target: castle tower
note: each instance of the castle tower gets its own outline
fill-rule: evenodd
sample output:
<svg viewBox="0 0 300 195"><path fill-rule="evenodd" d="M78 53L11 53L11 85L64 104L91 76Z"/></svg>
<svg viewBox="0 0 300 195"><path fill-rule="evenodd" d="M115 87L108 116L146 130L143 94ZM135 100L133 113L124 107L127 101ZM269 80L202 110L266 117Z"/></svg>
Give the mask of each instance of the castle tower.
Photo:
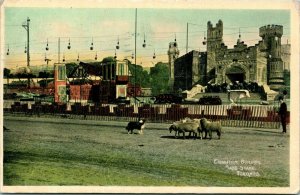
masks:
<svg viewBox="0 0 300 195"><path fill-rule="evenodd" d="M177 42L170 42L169 45L168 53L169 61L169 85L170 89L173 89L174 85L174 63L177 58L178 58L179 54L178 46Z"/></svg>
<svg viewBox="0 0 300 195"><path fill-rule="evenodd" d="M290 65L291 49L291 44L288 43L288 40L286 44L282 44L281 47L281 58L283 62L284 71L285 70L290 70Z"/></svg>
<svg viewBox="0 0 300 195"><path fill-rule="evenodd" d="M267 80L268 84L272 90L277 90L277 91L282 87L284 86L284 77L283 70L284 72L283 62L281 58L281 39L283 32L283 26L279 25L269 25L261 27L260 26L259 32L259 36L262 37L267 53Z"/></svg>
<svg viewBox="0 0 300 195"><path fill-rule="evenodd" d="M210 21L207 24L207 73L208 73L213 70L216 66L216 54L217 50L221 48L221 45L223 41L223 23L220 19L214 28Z"/></svg>

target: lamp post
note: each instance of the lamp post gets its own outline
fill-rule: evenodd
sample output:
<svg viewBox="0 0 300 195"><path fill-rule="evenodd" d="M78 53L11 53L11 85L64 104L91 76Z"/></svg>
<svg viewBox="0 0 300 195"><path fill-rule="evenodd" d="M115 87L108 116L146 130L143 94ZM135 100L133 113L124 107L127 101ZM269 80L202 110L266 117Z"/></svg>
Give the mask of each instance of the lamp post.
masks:
<svg viewBox="0 0 300 195"><path fill-rule="evenodd" d="M48 69L48 64L50 60L51 62L51 59L47 58L47 56L45 53L45 60L47 65L46 66L46 72L44 69L44 75L46 78L46 84L45 85L47 89L48 83L48 71L47 73Z"/></svg>
<svg viewBox="0 0 300 195"><path fill-rule="evenodd" d="M186 53L188 53L188 24L190 23L187 23L187 28L186 41Z"/></svg>
<svg viewBox="0 0 300 195"><path fill-rule="evenodd" d="M83 74L83 68L80 64L79 66L79 70L80 84L80 104L82 100L82 88Z"/></svg>
<svg viewBox="0 0 300 195"><path fill-rule="evenodd" d="M186 38L186 53L188 53L188 43L189 29L189 25L201 26L202 27L201 25L192 23L187 23L187 27ZM204 33L204 41L202 42L204 46L205 44L206 46L206 42L205 31L203 31Z"/></svg>
<svg viewBox="0 0 300 195"><path fill-rule="evenodd" d="M137 9L136 7L135 14L135 57L134 55L135 61L135 72L134 87L134 101L136 105L136 77L137 79L136 70L136 65L137 67L136 62L136 55L137 57L136 52L137 52L136 49L136 45L137 31Z"/></svg>
<svg viewBox="0 0 300 195"><path fill-rule="evenodd" d="M58 39L58 63L60 63L60 36Z"/></svg>
<svg viewBox="0 0 300 195"><path fill-rule="evenodd" d="M22 27L26 30L27 34L27 49L26 47L27 51L26 49L27 57L27 66L29 69L30 63L30 54L29 50L30 52L29 47L29 24L30 20L28 16L27 18L27 22L26 24L22 24ZM28 78L27 83L29 89L30 87L30 79L28 75Z"/></svg>

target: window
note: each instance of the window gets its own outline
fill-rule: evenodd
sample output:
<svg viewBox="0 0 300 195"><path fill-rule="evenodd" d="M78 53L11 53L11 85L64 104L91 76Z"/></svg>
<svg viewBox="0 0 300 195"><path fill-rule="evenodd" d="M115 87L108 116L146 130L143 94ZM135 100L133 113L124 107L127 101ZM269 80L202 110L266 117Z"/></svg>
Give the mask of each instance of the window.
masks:
<svg viewBox="0 0 300 195"><path fill-rule="evenodd" d="M60 103L61 102L66 102L67 101L66 90L66 86L59 86L58 89L58 94Z"/></svg>
<svg viewBox="0 0 300 195"><path fill-rule="evenodd" d="M66 86L58 86L58 94L61 95L65 95L66 93Z"/></svg>
<svg viewBox="0 0 300 195"><path fill-rule="evenodd" d="M56 79L61 80L65 80L66 78L66 71L65 66L63 66L59 65L58 68L58 78Z"/></svg>
<svg viewBox="0 0 300 195"><path fill-rule="evenodd" d="M118 74L120 75L124 75L124 64L119 64L118 71L119 69Z"/></svg>

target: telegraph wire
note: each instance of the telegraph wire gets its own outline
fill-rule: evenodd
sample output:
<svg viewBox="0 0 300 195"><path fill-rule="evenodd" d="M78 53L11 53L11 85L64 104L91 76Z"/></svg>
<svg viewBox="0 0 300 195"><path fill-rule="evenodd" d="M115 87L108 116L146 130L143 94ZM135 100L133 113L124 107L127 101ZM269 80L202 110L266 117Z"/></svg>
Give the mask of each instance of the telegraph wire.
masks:
<svg viewBox="0 0 300 195"><path fill-rule="evenodd" d="M72 44L76 45L79 44L86 43L88 48L90 41L92 36L94 40L95 47L101 49L95 49L95 51L103 52L116 50L112 48L108 48L106 43L110 43L109 45L114 45L115 38L119 37L120 42L125 43L133 40L132 32L126 32L116 35L87 36L72 36L52 37L48 37L49 40L55 39L62 38L62 43L68 43L69 39L71 39ZM187 33L186 31L168 32L146 32L144 29L144 33L147 34L147 39L150 40L162 39L165 40L169 39L169 43L175 34ZM259 27L255 26L251 27L223 27L223 32L228 31L234 30L236 32L230 33L223 33L223 39L226 39L225 43L232 43L237 41L227 40L229 35L235 35L239 34L236 29L249 29L254 28L258 31L245 31L240 33L245 34L250 34L259 33ZM19 48L24 48L24 43L6 43L2 44L6 49L6 45L9 45L10 55L21 55L22 52L14 52L14 50L19 50ZM31 40L31 48L34 48L34 50L37 50L37 46L40 45L46 44L47 37L45 41L35 40ZM189 37L198 37L202 39L203 35L197 35L207 31L205 26L205 30L198 31L193 31L189 32ZM81 51L84 49L82 45L79 45L80 51L75 52L72 48L72 52L66 52L66 54L71 55L74 53L78 53L86 55L92 52L86 51ZM167 51L169 47L158 48L151 46L151 43L147 45L151 47L143 49L146 51L155 49L156 51L163 50ZM283 27L284 31L283 37L289 38L291 36L285 31L290 32L290 28L286 27ZM52 41L48 41L49 47L57 44L57 41ZM254 39L248 40L246 39L242 41L246 42L259 41L262 39ZM5 61L8 63L27 62L25 61L16 61L10 62L6 57ZM12 27L16 26L21 27L22 25L7 24L6 27ZM177 42L185 42L185 38L177 38ZM124 44L123 48L132 48L132 45L128 44ZM55 51L54 53L46 51L49 56L54 56L56 55ZM31 52L31 54L43 54L46 52ZM167 56L166 52L163 54L156 54L156 56ZM141 55L137 58L148 58L153 56L141 56ZM179 47L182 52L185 48L183 47ZM31 59L30 61L43 61L41 60L35 60ZM121 54L127 53L121 50ZM201 49L202 48L201 43L199 43ZM161 34L166 36L158 36ZM139 39L143 39L141 35ZM105 37L109 37L109 39L105 39ZM53 51L51 47L49 51ZM54 51L56 50L56 47L54 47ZM81 39L87 39L85 40L79 40ZM193 46L188 48L194 48ZM192 22L188 24L193 24ZM283 24L275 23L281 25ZM139 33L140 35L143 33Z"/></svg>

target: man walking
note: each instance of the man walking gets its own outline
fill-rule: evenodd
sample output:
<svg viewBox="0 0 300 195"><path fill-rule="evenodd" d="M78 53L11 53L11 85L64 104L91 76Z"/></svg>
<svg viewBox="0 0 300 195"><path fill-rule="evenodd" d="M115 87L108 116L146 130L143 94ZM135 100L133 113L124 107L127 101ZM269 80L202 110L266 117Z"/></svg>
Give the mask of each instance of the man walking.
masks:
<svg viewBox="0 0 300 195"><path fill-rule="evenodd" d="M279 100L280 104L279 113L280 117L283 130L282 133L286 133L286 126L287 110L287 106L285 102L283 101L283 97L280 97Z"/></svg>

